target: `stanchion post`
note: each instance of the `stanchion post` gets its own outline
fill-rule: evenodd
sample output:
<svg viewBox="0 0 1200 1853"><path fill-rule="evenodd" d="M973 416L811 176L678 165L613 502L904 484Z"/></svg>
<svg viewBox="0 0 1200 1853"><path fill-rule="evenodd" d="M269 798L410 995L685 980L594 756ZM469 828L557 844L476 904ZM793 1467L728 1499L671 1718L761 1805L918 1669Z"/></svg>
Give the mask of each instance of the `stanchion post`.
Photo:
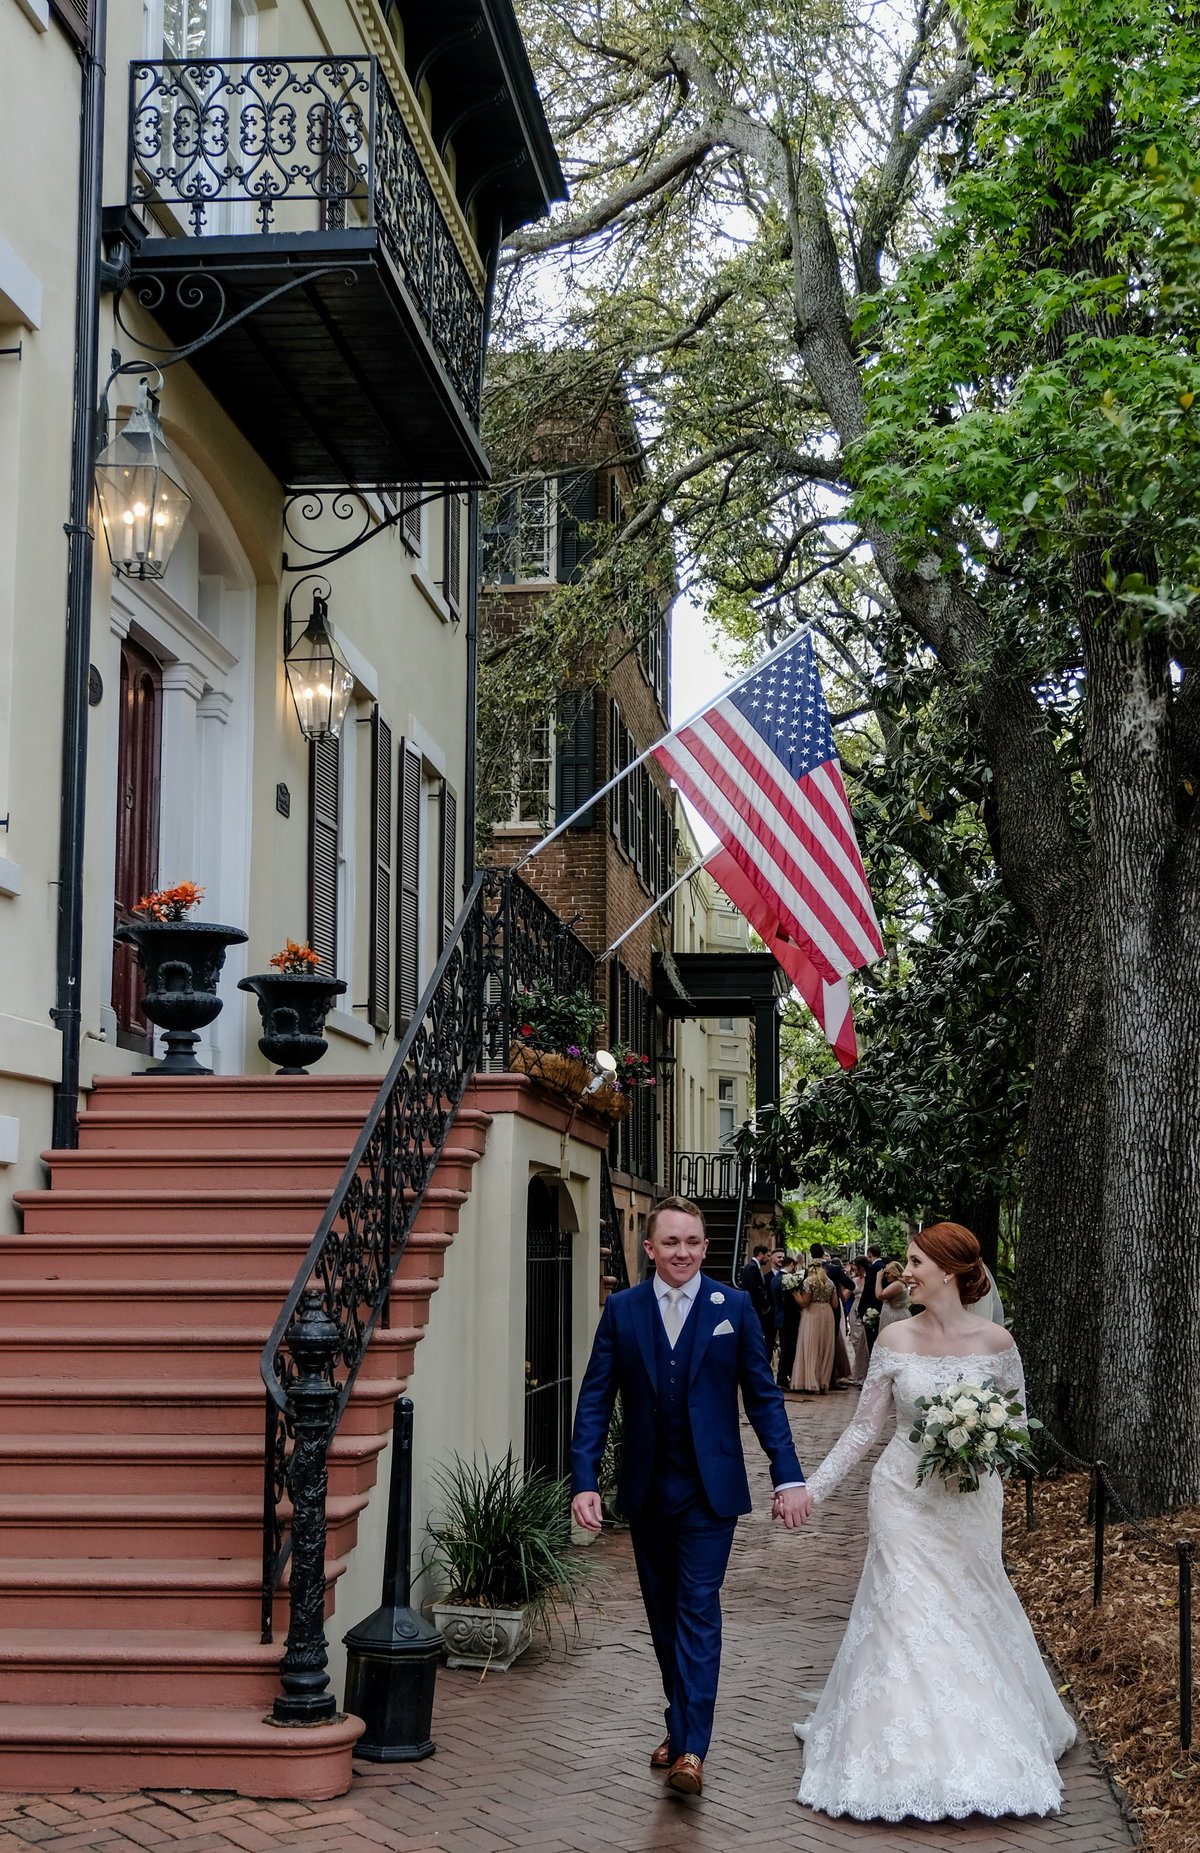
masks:
<svg viewBox="0 0 1200 1853"><path fill-rule="evenodd" d="M1093 1469L1094 1557L1093 1580L1093 1606L1100 1605L1103 1593L1104 1554L1108 1491L1105 1476L1105 1463L1096 1460Z"/></svg>
<svg viewBox="0 0 1200 1853"><path fill-rule="evenodd" d="M1030 1471L1026 1471L1024 1475L1025 1491L1025 1520L1027 1533L1034 1529L1034 1474Z"/></svg>
<svg viewBox="0 0 1200 1853"><path fill-rule="evenodd" d="M1192 1569L1195 1545L1189 1540L1179 1540L1176 1546L1179 1575L1179 1685L1180 1707L1180 1743L1183 1750L1190 1750L1192 1743Z"/></svg>

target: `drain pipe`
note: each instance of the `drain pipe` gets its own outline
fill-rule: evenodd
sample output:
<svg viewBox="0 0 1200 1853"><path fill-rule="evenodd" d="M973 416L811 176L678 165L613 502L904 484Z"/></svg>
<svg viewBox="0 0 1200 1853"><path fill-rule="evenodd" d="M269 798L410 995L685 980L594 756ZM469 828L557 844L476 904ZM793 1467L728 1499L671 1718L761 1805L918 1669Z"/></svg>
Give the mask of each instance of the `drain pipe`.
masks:
<svg viewBox="0 0 1200 1853"><path fill-rule="evenodd" d="M468 577L466 622L467 686L465 722L463 896L469 891L476 871L477 759L478 603L482 562L479 512L480 490L476 487L470 491L468 515ZM481 347L478 386L482 416L482 399L488 340L503 230L497 223L489 249L486 266Z"/></svg>
<svg viewBox="0 0 1200 1853"><path fill-rule="evenodd" d="M84 928L84 870L93 545L90 517L95 447L101 272L101 223L105 82L106 0L94 0L91 45L79 49L82 66L74 374L74 410L69 509L65 530L68 541L58 895L56 1004L50 1013L62 1036L62 1071L54 1093L52 1145L60 1150L76 1146L81 1040L81 1005Z"/></svg>

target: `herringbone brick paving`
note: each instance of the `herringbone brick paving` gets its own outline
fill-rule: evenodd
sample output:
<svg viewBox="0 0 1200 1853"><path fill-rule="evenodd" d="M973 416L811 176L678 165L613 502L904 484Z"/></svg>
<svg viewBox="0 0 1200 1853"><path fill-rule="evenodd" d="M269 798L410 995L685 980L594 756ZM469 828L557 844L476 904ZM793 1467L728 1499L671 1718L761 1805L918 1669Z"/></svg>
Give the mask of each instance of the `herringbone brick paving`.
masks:
<svg viewBox="0 0 1200 1853"><path fill-rule="evenodd" d="M468 1672L440 1672L434 1730L437 1756L410 1767L359 1764L352 1793L328 1804L254 1802L212 1793L74 1794L0 1797L0 1853L25 1853L39 1845L60 1853L510 1853L756 1853L1055 1853L1105 1853L1137 1842L1089 1745L1078 1745L1064 1761L1065 1802L1059 1818L888 1825L833 1821L799 1808L794 1800L802 1760L790 1726L825 1679L849 1611L864 1549L866 1469L799 1535L770 1526L766 1470L752 1436L747 1439L757 1511L740 1525L725 1596L725 1653L715 1736L702 1800L675 1797L647 1767L648 1752L661 1735L661 1691L624 1536L608 1537L596 1548L601 1614L586 1617L580 1643L528 1655L511 1673L480 1680ZM853 1392L790 1403L801 1459L815 1464L852 1412Z"/></svg>

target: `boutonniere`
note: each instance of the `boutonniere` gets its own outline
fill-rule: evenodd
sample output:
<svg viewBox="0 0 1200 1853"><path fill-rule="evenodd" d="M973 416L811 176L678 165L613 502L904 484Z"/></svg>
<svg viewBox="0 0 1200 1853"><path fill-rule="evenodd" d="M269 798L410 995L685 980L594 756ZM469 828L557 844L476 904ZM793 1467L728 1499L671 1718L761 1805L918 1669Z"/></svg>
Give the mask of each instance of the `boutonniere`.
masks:
<svg viewBox="0 0 1200 1853"><path fill-rule="evenodd" d="M713 1292L710 1296L710 1302L715 1305L719 1305L724 1304L725 1298L724 1294L720 1292Z"/></svg>

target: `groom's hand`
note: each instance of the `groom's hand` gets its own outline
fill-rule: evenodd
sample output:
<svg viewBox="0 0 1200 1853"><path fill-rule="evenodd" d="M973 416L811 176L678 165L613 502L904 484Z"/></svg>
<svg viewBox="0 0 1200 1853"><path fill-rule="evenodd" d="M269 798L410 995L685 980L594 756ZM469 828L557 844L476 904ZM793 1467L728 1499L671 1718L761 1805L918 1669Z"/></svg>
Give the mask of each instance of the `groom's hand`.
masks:
<svg viewBox="0 0 1200 1853"><path fill-rule="evenodd" d="M797 1529L805 1524L812 1512L812 1497L806 1485L798 1485L775 1492L772 1507L772 1518L781 1520L786 1529Z"/></svg>
<svg viewBox="0 0 1200 1853"><path fill-rule="evenodd" d="M602 1507L599 1492L584 1492L579 1494L572 1500L571 1511L573 1521L583 1529L599 1532L602 1528Z"/></svg>

